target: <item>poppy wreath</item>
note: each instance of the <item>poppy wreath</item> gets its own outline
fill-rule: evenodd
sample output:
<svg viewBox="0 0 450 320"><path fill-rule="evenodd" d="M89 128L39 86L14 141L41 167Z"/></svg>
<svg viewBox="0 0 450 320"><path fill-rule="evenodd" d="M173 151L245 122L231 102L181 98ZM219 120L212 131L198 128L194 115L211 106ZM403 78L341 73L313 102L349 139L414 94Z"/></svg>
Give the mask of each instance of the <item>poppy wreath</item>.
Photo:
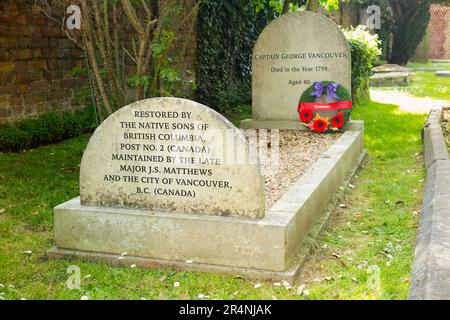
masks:
<svg viewBox="0 0 450 320"><path fill-rule="evenodd" d="M329 81L323 81L321 82L316 82L310 87L304 91L300 99L298 106L299 117L301 122L312 131L324 133L327 132L334 132L338 131L349 121L352 108L351 96L347 89L335 82ZM327 117L322 117L319 112L326 110L338 110L338 113L330 119ZM328 99L328 103L324 103L318 102L324 93L326 94Z"/></svg>

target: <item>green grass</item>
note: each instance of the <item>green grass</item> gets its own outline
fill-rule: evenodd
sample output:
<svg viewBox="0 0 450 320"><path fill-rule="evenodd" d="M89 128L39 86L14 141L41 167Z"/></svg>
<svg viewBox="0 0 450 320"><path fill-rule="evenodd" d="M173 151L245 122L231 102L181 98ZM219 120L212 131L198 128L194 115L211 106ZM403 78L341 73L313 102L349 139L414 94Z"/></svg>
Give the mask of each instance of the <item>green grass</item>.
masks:
<svg viewBox="0 0 450 320"><path fill-rule="evenodd" d="M373 298L392 299L406 299L409 283L417 219L413 212L420 209L424 177L423 160L419 154L421 150L420 130L425 116L400 113L395 106L372 103L354 110L353 118L366 120L366 146L371 156L366 166L352 182L355 188L344 188L340 202L346 204L348 208L335 208L330 228L319 240L314 252L307 262L298 283L290 290L263 281L261 288L253 288L256 283L239 277L191 272L172 272L168 270L147 270L111 267L100 263L87 263L79 261L49 261L44 258L45 251L53 245L52 226L52 207L78 195L79 162L88 137L84 136L19 154L0 154L0 285L0 292L4 292L4 299L78 299L85 295L92 299L197 299L200 293L206 295L211 299L369 299ZM65 286L69 275L65 272L70 265L78 265L81 270L81 289L70 290ZM380 268L381 290L379 294L368 286L368 267L374 265ZM305 284L310 296L296 294L298 284ZM316 283L313 279L329 277L335 278ZM174 289L173 282L180 282L180 286ZM32 255L24 254L25 250L32 250ZM341 258L332 257L335 252Z"/></svg>
<svg viewBox="0 0 450 320"><path fill-rule="evenodd" d="M411 85L406 89L411 95L419 97L431 97L437 99L450 101L450 77L437 77L434 72L421 72L418 71L413 73Z"/></svg>
<svg viewBox="0 0 450 320"><path fill-rule="evenodd" d="M322 240L326 247L320 247L307 265L303 276L305 280L326 275L336 277L344 275L343 280L311 285L314 298L329 298L348 299L357 298L406 299L409 285L417 219L415 212L420 211L424 176L423 161L421 153L420 129L425 116L401 113L396 106L372 103L364 107L355 108L352 118L365 120L366 131L365 144L370 154L370 160L354 181L355 189L345 189L342 201L348 208L337 209L333 216L332 225ZM366 283L369 277L368 266L379 266L381 281L381 293L371 290ZM332 256L335 251L341 258L337 259ZM355 277L358 282L351 282L350 277Z"/></svg>
<svg viewBox="0 0 450 320"><path fill-rule="evenodd" d="M235 126L239 127L241 121L247 119L251 119L252 117L252 113L251 106L245 105L240 105L234 112L226 113L223 115L230 120Z"/></svg>
<svg viewBox="0 0 450 320"><path fill-rule="evenodd" d="M440 62L438 63L429 61L425 63L411 62L407 64L407 67L414 69L427 68L435 69L437 68L441 70L450 70L450 63L446 62Z"/></svg>
<svg viewBox="0 0 450 320"><path fill-rule="evenodd" d="M415 71L412 73L411 84L407 87L385 88L376 88L383 90L396 90L409 93L413 96L420 97L428 97L441 100L446 100L450 101L450 77L437 77L434 71ZM411 63L407 66L416 69L422 67L426 68L429 67L437 67L441 70L450 70L450 63L432 63L430 62L426 63Z"/></svg>

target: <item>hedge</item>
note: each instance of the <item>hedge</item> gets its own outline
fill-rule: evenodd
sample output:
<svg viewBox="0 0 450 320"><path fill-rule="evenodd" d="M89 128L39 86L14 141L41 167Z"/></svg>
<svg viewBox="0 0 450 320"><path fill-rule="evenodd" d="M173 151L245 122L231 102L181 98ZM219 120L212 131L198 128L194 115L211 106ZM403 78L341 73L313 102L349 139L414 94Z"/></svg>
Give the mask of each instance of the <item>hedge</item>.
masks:
<svg viewBox="0 0 450 320"><path fill-rule="evenodd" d="M57 142L66 139L75 137L87 132L91 132L96 128L95 116L92 106L87 108L73 112L47 112L35 119L26 119L15 123L11 123L0 125L0 152L15 152L25 150L37 146Z"/></svg>
<svg viewBox="0 0 450 320"><path fill-rule="evenodd" d="M352 59L352 97L355 104L361 104L370 100L370 93L369 89L371 72L373 65L381 54L381 48L380 50L381 42L377 35L372 35L366 27L361 25L356 28L351 28L347 30L343 30L344 34L346 37L351 51Z"/></svg>

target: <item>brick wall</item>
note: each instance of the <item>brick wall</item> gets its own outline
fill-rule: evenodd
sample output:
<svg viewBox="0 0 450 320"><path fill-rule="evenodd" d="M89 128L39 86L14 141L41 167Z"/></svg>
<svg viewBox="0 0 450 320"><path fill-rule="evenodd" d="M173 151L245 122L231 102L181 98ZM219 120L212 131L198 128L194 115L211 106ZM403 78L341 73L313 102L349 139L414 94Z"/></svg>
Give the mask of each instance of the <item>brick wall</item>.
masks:
<svg viewBox="0 0 450 320"><path fill-rule="evenodd" d="M74 67L83 65L82 52L73 42L69 40L61 30L61 23L47 17L37 10L32 10L36 0L0 0L0 123L18 120L29 117L34 117L47 111L70 110L79 107L75 98L76 93L83 87L88 85L87 78L75 77L70 73ZM189 28L185 28L178 37L177 50L183 50L184 54L182 65L187 68L192 69L195 54L196 44L195 33ZM52 16L63 16L63 10L62 6L52 5ZM192 6L193 0L173 0L188 9ZM129 33L124 30L120 35L129 41Z"/></svg>
<svg viewBox="0 0 450 320"><path fill-rule="evenodd" d="M445 5L441 5L433 4L430 11L431 16L429 25L430 41L429 55L430 59L446 60L450 60L450 4Z"/></svg>
<svg viewBox="0 0 450 320"><path fill-rule="evenodd" d="M0 122L13 121L27 117L34 116L52 110L72 109L76 107L74 100L74 94L81 86L86 84L86 80L73 77L70 72L74 66L79 66L84 62L79 57L83 54L62 32L58 23L33 10L34 0L1 0L0 5Z"/></svg>

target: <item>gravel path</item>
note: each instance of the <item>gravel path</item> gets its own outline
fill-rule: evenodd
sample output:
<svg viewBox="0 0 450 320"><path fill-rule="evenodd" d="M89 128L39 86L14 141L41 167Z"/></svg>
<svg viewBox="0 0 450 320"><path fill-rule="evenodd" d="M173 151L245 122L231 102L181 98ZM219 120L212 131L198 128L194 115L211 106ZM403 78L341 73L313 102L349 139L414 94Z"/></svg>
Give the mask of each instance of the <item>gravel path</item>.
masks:
<svg viewBox="0 0 450 320"><path fill-rule="evenodd" d="M432 99L430 98L426 98L416 97L412 96L407 93L394 90L387 90L371 89L370 91L372 100L378 102L388 104L392 104L399 105L401 110L406 112L422 114L426 114L430 111L433 106L446 105L450 105L450 101Z"/></svg>
<svg viewBox="0 0 450 320"><path fill-rule="evenodd" d="M279 149L280 161L279 166L274 165L273 159L270 155L274 147L272 141L267 153L267 157L260 157L261 168L265 178L266 204L266 209L270 209L287 191L322 155L342 134L319 134L310 132L290 130L280 130L280 145Z"/></svg>

